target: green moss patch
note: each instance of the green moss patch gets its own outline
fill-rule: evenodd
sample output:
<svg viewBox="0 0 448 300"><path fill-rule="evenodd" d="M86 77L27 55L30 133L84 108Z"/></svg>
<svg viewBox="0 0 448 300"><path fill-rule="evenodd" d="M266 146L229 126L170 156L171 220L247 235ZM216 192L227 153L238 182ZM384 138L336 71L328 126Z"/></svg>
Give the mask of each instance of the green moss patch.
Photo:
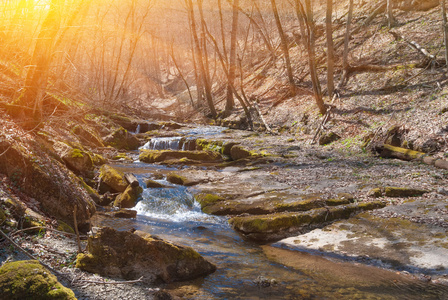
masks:
<svg viewBox="0 0 448 300"><path fill-rule="evenodd" d="M180 159L185 158L191 160L205 162L218 162L222 161L222 157L219 153L211 151L186 151L164 150L142 150L139 156L139 160L146 163L154 163L166 161L176 159Z"/></svg>
<svg viewBox="0 0 448 300"><path fill-rule="evenodd" d="M19 261L7 263L0 268L0 299L20 300L25 299L45 300L52 299L56 300L58 299L65 300L76 299L73 291L63 286L58 282L56 277L50 273L50 271L46 269L37 261L33 260L27 261Z"/></svg>

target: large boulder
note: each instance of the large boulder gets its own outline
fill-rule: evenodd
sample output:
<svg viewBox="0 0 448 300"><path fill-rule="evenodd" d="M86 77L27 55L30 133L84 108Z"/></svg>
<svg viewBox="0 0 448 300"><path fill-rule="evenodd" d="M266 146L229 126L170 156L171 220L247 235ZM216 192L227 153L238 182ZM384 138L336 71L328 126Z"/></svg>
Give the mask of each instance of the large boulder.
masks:
<svg viewBox="0 0 448 300"><path fill-rule="evenodd" d="M219 153L211 151L188 151L166 150L142 150L139 156L139 160L146 163L153 163L166 161L173 160L187 160L203 162L218 162L222 161L222 157Z"/></svg>
<svg viewBox="0 0 448 300"><path fill-rule="evenodd" d="M93 178L93 174L94 164L92 158L90 154L80 149L74 148L65 143L61 142L57 142L52 146L56 152L66 164L68 168L78 174L80 174L89 178Z"/></svg>
<svg viewBox="0 0 448 300"><path fill-rule="evenodd" d="M101 183L108 185L106 186L112 190L109 192L118 192L120 193L125 191L128 185L126 181L123 173L109 165L105 164L100 169L99 180L100 178Z"/></svg>
<svg viewBox="0 0 448 300"><path fill-rule="evenodd" d="M10 143L4 140L0 142L0 153L4 153L0 157L0 172L14 179L14 184L18 187L26 194L39 202L43 211L48 214L73 226L73 215L74 207L77 206L77 218L78 228L83 232L87 232L90 228L89 222L90 216L94 215L95 211L95 204L85 190L81 186L77 177L64 165L59 162L51 155L42 149L36 138L36 142L26 142L16 141Z"/></svg>
<svg viewBox="0 0 448 300"><path fill-rule="evenodd" d="M124 192L118 195L115 200L113 206L121 208L130 208L135 207L143 191L143 188L140 186L132 187L134 186L129 185Z"/></svg>
<svg viewBox="0 0 448 300"><path fill-rule="evenodd" d="M191 248L177 245L154 237L146 233L138 231L134 233L126 231L118 231L108 227L104 227L99 230L95 236L88 237L88 254L79 254L77 260L76 267L89 272L99 274L106 276L123 278L129 280L137 279L141 277L145 283L166 282L189 280L199 277L205 276L215 271L216 267L203 258L201 255Z"/></svg>
<svg viewBox="0 0 448 300"><path fill-rule="evenodd" d="M73 291L60 284L55 276L51 274L51 272L45 268L36 260L29 260L27 261L22 261L8 262L0 268L0 299L20 300L25 299L45 300L49 299L58 300L65 300L76 299Z"/></svg>
<svg viewBox="0 0 448 300"><path fill-rule="evenodd" d="M104 142L108 145L118 149L129 150L136 150L140 145L140 141L133 134L129 132L125 129L121 127L109 135L104 138Z"/></svg>

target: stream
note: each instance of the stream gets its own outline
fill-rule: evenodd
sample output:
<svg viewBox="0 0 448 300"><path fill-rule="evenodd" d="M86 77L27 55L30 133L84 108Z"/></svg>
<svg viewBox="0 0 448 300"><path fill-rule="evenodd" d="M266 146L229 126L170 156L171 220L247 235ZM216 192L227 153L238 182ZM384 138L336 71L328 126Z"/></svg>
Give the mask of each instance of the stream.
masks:
<svg viewBox="0 0 448 300"><path fill-rule="evenodd" d="M186 299L448 299L448 291L446 287L429 283L376 267L334 260L317 255L265 245L261 245L245 240L230 227L226 217L213 216L202 213L200 207L193 197L194 187L187 187L171 184L165 180L165 175L176 168L153 164L147 164L136 161L132 163L115 163L114 167L124 172L131 172L139 179L141 186L145 188L141 200L134 209L138 212L137 219L121 219L105 217L99 217L97 226L108 226L121 230L137 229L179 244L190 246L217 266L217 272L193 281L169 284L163 287ZM184 133L187 138L159 138L144 146L148 148L163 148L180 149L188 147L189 136L198 133L191 130ZM147 188L144 182L145 178L151 178L167 186L166 188ZM220 134L220 128L211 128L208 134ZM156 179L153 174L160 174Z"/></svg>

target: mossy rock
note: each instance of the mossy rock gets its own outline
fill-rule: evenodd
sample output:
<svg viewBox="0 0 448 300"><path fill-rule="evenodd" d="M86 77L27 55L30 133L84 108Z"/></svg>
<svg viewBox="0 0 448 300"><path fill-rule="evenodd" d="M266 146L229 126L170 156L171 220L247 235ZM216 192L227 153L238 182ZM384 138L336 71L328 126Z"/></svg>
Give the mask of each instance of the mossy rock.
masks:
<svg viewBox="0 0 448 300"><path fill-rule="evenodd" d="M98 192L86 183L83 178L79 177L79 181L82 187L86 190L89 195L94 201L95 203L99 204L100 200L100 196Z"/></svg>
<svg viewBox="0 0 448 300"><path fill-rule="evenodd" d="M384 192L385 196L390 197L417 197L429 192L430 191L419 189L408 188L396 187L385 187Z"/></svg>
<svg viewBox="0 0 448 300"><path fill-rule="evenodd" d="M111 159L116 160L131 162L133 161L133 159L129 157L126 153L119 153Z"/></svg>
<svg viewBox="0 0 448 300"><path fill-rule="evenodd" d="M267 215L245 216L235 217L229 220L230 225L237 231L246 237L253 240L265 242L280 239L308 231L314 228L322 227L331 222L337 220L350 218L353 215L360 212L385 207L384 203L378 201L356 204L341 205L328 208L319 208L304 212L299 212L277 213Z"/></svg>
<svg viewBox="0 0 448 300"><path fill-rule="evenodd" d="M104 142L108 145L113 147L117 149L130 150L136 150L140 146L140 142L134 135L123 128L119 128L112 133L106 137L104 138Z"/></svg>
<svg viewBox="0 0 448 300"><path fill-rule="evenodd" d="M124 173L116 169L111 166L106 164L101 167L99 177L101 182L105 184L113 190L113 192L124 192L126 189L128 185L124 177Z"/></svg>
<svg viewBox="0 0 448 300"><path fill-rule="evenodd" d="M231 160L236 160L248 158L252 156L252 154L250 151L239 145L235 145L231 147L230 152L230 157L233 159Z"/></svg>
<svg viewBox="0 0 448 300"><path fill-rule="evenodd" d="M58 282L57 278L53 275L36 260L29 260L27 261L22 261L8 262L0 268L0 299L19 300L31 299L36 300L47 300L51 299L56 300L65 300L76 299L73 291L65 287Z"/></svg>
<svg viewBox="0 0 448 300"><path fill-rule="evenodd" d="M211 206L226 200L224 197L218 195L207 193L198 193L200 194L196 194L195 197L196 201L201 205L201 208L204 212L204 210L207 206Z"/></svg>
<svg viewBox="0 0 448 300"><path fill-rule="evenodd" d="M223 154L229 156L231 156L231 152L230 152L232 147L238 144L235 142L227 142L223 144L222 153Z"/></svg>
<svg viewBox="0 0 448 300"><path fill-rule="evenodd" d="M114 202L113 206L115 207L126 208L130 208L135 207L143 191L143 189L141 186L133 187L129 185L124 192L118 195Z"/></svg>
<svg viewBox="0 0 448 300"><path fill-rule="evenodd" d="M368 195L375 198L381 197L383 194L381 188L374 188L369 191Z"/></svg>
<svg viewBox="0 0 448 300"><path fill-rule="evenodd" d="M90 146L97 147L103 147L105 146L102 140L98 135L98 134L80 125L75 125L72 129L71 131L79 138L81 143L86 144Z"/></svg>
<svg viewBox="0 0 448 300"><path fill-rule="evenodd" d="M193 279L199 277L205 276L215 271L216 267L204 259L201 255L191 248L170 243L154 237L146 233L138 231L134 233L127 231L118 231L108 227L104 227L99 230L95 236L88 237L88 254L78 254L76 267L89 272L100 274L106 276L123 278L129 280L136 279L141 277L143 282L147 283L180 281Z"/></svg>
<svg viewBox="0 0 448 300"><path fill-rule="evenodd" d="M13 218L17 220L23 218L26 210L26 206L16 198L4 198L3 200L3 204L5 208L9 211Z"/></svg>
<svg viewBox="0 0 448 300"><path fill-rule="evenodd" d="M94 164L91 155L87 152L81 149L75 148L65 143L61 142L56 142L53 147L57 153L67 166L70 169L75 173L80 174L89 178L93 178L93 174Z"/></svg>
<svg viewBox="0 0 448 300"><path fill-rule="evenodd" d="M162 188L166 187L166 186L158 182L151 179L147 179L145 182L147 188Z"/></svg>
<svg viewBox="0 0 448 300"><path fill-rule="evenodd" d="M70 233L73 234L75 233L74 229L69 225L64 222L59 220L58 223L57 230L64 232Z"/></svg>
<svg viewBox="0 0 448 300"><path fill-rule="evenodd" d="M91 157L93 162L95 166L101 166L107 163L107 161L102 155L94 153L92 153Z"/></svg>
<svg viewBox="0 0 448 300"><path fill-rule="evenodd" d="M137 216L137 212L136 210L124 209L123 208L116 211L107 212L106 215L116 218L126 218L130 219L138 217Z"/></svg>
<svg viewBox="0 0 448 300"><path fill-rule="evenodd" d="M319 139L319 145L326 145L338 140L342 138L337 134L333 132L328 132L330 133L323 134Z"/></svg>
<svg viewBox="0 0 448 300"><path fill-rule="evenodd" d="M183 185L187 182L187 180L186 178L175 173L172 172L167 175L167 181L174 184Z"/></svg>
<svg viewBox="0 0 448 300"><path fill-rule="evenodd" d="M205 139L197 139L196 142L196 148L199 150L214 151L219 153L223 153L223 142L221 141L213 141Z"/></svg>
<svg viewBox="0 0 448 300"><path fill-rule="evenodd" d="M222 161L222 156L218 153L210 151L187 151L165 150L142 150L139 156L139 160L146 163L154 163L166 161L176 159L180 159L185 158L191 160L203 162L218 162Z"/></svg>
<svg viewBox="0 0 448 300"><path fill-rule="evenodd" d="M7 220L7 216L5 212L1 207L0 209L0 224L5 224L3 223Z"/></svg>

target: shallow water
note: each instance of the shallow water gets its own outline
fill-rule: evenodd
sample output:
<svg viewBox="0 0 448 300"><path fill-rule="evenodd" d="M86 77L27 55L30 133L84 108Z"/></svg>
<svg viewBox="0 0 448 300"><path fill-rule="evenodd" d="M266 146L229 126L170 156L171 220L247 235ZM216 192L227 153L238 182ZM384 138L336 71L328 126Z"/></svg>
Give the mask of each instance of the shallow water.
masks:
<svg viewBox="0 0 448 300"><path fill-rule="evenodd" d="M157 180L169 187L160 189L145 189L141 200L135 208L138 212L137 220L123 219L100 218L100 225L113 227L119 230L138 229L174 242L192 247L217 266L217 271L204 278L189 282L171 284L166 287L178 295L188 299L448 299L448 288L425 283L400 274L374 267L345 262L335 262L319 256L248 242L244 240L230 228L225 217L212 216L202 213L198 204L194 201L191 188L171 184L163 179ZM133 172L138 178L144 188L144 178L151 178L155 173L164 175L174 169L161 166L135 163L114 166L125 172Z"/></svg>

